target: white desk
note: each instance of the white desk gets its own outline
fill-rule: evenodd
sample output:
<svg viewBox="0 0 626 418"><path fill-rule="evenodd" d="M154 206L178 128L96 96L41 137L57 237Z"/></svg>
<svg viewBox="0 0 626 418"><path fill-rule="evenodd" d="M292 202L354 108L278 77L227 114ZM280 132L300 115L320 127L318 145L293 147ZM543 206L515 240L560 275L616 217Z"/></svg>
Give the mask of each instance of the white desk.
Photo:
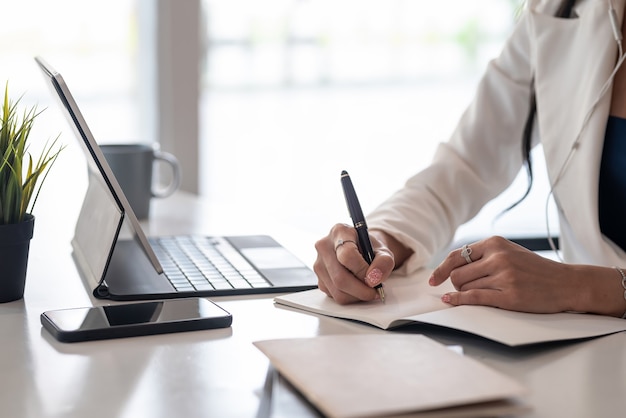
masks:
<svg viewBox="0 0 626 418"><path fill-rule="evenodd" d="M268 365L266 358L251 344L254 340L284 337L308 337L325 334L362 333L383 333L375 328L347 321L316 316L274 307L271 296L214 299L234 316L233 326L227 329L70 344L59 343L41 328L39 315L46 310L107 303L93 299L82 283L71 258L70 240L73 230L71 222L64 224L43 214L37 219L24 300L0 305L0 409L2 417L37 417L58 416L95 417L131 416L238 417L266 416L261 402ZM423 333L447 344L461 344L467 354L523 382L532 390L529 401L533 409L531 417L622 417L626 412L626 335L622 333L589 341L513 349L460 333L424 326L416 326L402 331ZM212 216L220 216L189 195L179 194L174 198L155 203L152 220L147 227L150 233L175 233L193 230L209 233L269 232L309 262L314 241L278 224L265 223L252 232L237 216L232 229ZM280 385L270 416L306 416L306 406L284 385Z"/></svg>

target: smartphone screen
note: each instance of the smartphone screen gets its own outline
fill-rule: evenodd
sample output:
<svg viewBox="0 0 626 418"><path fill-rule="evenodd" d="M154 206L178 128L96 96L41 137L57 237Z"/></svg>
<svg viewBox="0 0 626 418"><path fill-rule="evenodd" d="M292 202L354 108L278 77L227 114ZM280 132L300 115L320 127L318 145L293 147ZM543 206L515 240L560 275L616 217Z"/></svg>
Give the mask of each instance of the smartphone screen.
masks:
<svg viewBox="0 0 626 418"><path fill-rule="evenodd" d="M48 311L41 314L42 325L59 341L70 342L110 338L115 338L206 329L229 327L232 323L232 316L225 310L209 300L200 298L185 298L105 306Z"/></svg>

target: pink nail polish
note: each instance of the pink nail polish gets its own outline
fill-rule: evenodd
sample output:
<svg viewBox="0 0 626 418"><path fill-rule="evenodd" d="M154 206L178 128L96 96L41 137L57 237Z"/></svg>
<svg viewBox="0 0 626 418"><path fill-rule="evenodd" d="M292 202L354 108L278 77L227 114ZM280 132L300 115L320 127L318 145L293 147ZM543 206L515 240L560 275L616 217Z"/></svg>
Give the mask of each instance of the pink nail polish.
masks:
<svg viewBox="0 0 626 418"><path fill-rule="evenodd" d="M433 286L435 285L435 281L434 276L431 275L428 281L429 285Z"/></svg>
<svg viewBox="0 0 626 418"><path fill-rule="evenodd" d="M378 269L374 269L368 273L365 279L365 280L369 286L373 287L377 285L381 282L382 278L382 271Z"/></svg>
<svg viewBox="0 0 626 418"><path fill-rule="evenodd" d="M451 299L449 294L444 294L443 296L442 294L441 300L445 303L450 303L450 301Z"/></svg>

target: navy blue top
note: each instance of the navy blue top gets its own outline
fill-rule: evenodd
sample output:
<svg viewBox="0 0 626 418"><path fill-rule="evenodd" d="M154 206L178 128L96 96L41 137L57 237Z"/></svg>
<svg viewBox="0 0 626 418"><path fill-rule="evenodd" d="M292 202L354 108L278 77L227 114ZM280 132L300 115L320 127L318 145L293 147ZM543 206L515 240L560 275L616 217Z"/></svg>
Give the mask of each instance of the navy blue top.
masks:
<svg viewBox="0 0 626 418"><path fill-rule="evenodd" d="M605 136L601 165L599 183L599 216L600 228L603 234L626 251L626 119L613 116L609 116Z"/></svg>

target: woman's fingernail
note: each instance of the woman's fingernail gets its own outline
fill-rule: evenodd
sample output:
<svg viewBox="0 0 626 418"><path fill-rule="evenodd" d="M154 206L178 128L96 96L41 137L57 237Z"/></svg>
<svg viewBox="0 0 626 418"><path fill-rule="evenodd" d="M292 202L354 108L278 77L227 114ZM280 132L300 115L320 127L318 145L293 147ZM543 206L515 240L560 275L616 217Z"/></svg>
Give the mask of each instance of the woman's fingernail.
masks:
<svg viewBox="0 0 626 418"><path fill-rule="evenodd" d="M445 303L450 303L451 298L449 294L444 294L443 296L442 294L441 300Z"/></svg>
<svg viewBox="0 0 626 418"><path fill-rule="evenodd" d="M367 275L365 279L366 283L370 286L372 287L376 286L381 283L382 277L382 271L376 268L376 269L371 270Z"/></svg>
<svg viewBox="0 0 626 418"><path fill-rule="evenodd" d="M435 284L435 280L434 276L431 275L428 281L429 285L434 286Z"/></svg>

